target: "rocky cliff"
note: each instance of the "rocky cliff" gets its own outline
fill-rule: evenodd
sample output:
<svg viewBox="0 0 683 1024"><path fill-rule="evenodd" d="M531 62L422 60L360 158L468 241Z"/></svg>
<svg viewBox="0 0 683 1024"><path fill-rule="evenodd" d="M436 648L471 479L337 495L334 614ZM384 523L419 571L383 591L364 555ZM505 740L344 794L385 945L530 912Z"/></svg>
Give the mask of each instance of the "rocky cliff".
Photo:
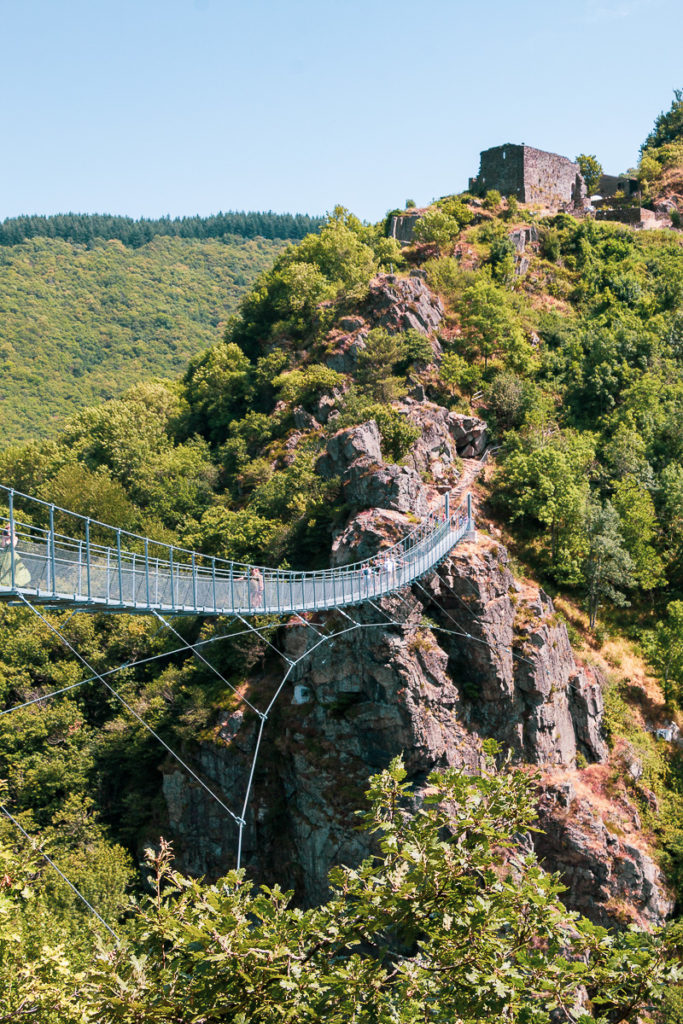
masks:
<svg viewBox="0 0 683 1024"><path fill-rule="evenodd" d="M660 874L641 842L619 840L601 818L601 808L580 781L589 768L577 771L577 754L598 764L608 753L600 728L602 705L600 679L574 661L564 624L557 620L550 600L542 593L516 583L508 567L505 549L487 539L459 547L432 578L395 597L351 613L359 627L319 645L316 630L334 632L351 626L340 614L306 624L294 620L281 629L278 641L285 656L294 660L310 649L268 721L249 811L245 846L246 864L255 877L294 886L303 902L312 903L324 896L328 869L337 861L357 861L368 849L353 827L367 777L401 753L418 793L430 769L450 765L478 770L482 737L495 737L512 750L516 758L562 774L541 787L539 804L544 832L536 842L548 867L562 871L568 885L568 904L602 923L629 918L656 924L671 907ZM165 778L164 790L182 867L195 873L217 875L234 861L234 830L204 792L173 770ZM215 741L202 743L199 756L202 771L236 807L242 799L258 722L240 710L222 715ZM251 684L261 700L273 693L284 670L274 655ZM376 517L366 518L369 537L382 535ZM294 686L303 687L304 703L293 703ZM360 546L370 540L359 526Z"/></svg>
<svg viewBox="0 0 683 1024"><path fill-rule="evenodd" d="M324 897L328 870L335 862L355 862L367 852L366 841L354 827L368 777L401 753L418 796L428 773L436 767L459 766L470 773L479 770L482 739L495 738L518 760L545 771L538 794L543 833L535 842L548 867L562 871L568 886L567 903L602 923L636 919L655 924L671 909L662 879L634 825L628 839L618 839L601 820L602 807L582 778L605 762L609 753L602 731L602 678L574 658L566 629L545 592L512 576L505 548L482 534L455 548L439 568L411 587L378 603L310 620L293 619L279 629L275 644L289 661L300 660L267 721L247 815L243 855L250 874L261 880L294 887L301 902L311 904ZM420 437L402 466L383 461L380 432L374 420L330 435L316 468L325 479L340 478L349 518L331 541L331 564L366 558L401 537L440 498L438 491L476 475L467 469L486 446L486 424L424 401L406 400L396 408L420 428ZM164 793L181 869L215 876L234 864L236 830L204 792L170 768L164 779ZM403 330L406 308L425 334L434 328L442 312L420 278L403 281L401 292L388 274L375 282L370 305L360 317L347 317L327 340L329 365L347 365L373 322ZM241 807L259 725L255 715L229 707L218 716L214 738L200 743L199 768L231 807ZM254 702L263 708L279 686L286 662L269 649L248 683Z"/></svg>

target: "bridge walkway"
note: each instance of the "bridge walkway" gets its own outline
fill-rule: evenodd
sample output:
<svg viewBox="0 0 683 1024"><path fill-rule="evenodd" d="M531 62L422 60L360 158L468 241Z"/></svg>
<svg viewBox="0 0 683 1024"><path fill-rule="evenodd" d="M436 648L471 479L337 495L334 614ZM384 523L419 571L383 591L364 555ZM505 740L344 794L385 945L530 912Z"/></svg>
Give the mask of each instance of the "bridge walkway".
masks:
<svg viewBox="0 0 683 1024"><path fill-rule="evenodd" d="M38 604L114 612L217 616L222 615L281 615L328 610L355 605L393 593L429 572L474 530L470 495L454 513L445 494L443 508L428 515L415 529L375 558L340 567L304 572L234 562L155 541L77 514L0 485L7 501L7 515L1 515L0 600L23 596Z"/></svg>

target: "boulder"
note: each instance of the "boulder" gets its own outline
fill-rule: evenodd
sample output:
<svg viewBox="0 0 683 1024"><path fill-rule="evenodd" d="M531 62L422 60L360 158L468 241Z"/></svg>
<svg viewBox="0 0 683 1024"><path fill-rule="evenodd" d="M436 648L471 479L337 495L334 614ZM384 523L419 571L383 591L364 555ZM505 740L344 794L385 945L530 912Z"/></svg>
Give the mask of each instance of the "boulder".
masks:
<svg viewBox="0 0 683 1024"><path fill-rule="evenodd" d="M451 412L448 416L449 427L456 444L458 455L463 458L470 458L479 456L484 452L488 444L487 423L479 418L462 414Z"/></svg>
<svg viewBox="0 0 683 1024"><path fill-rule="evenodd" d="M342 333L337 330L332 330L327 337L327 350L323 357L326 365L340 373L352 373L358 365L358 355L365 347L368 328L367 327L350 333Z"/></svg>
<svg viewBox="0 0 683 1024"><path fill-rule="evenodd" d="M431 335L439 326L444 316L444 308L440 299L432 292L421 278L399 278L394 275L379 275L370 283L369 295L364 312L372 326L382 326L392 333L398 333L413 328L425 335Z"/></svg>
<svg viewBox="0 0 683 1024"><path fill-rule="evenodd" d="M410 524L405 515L401 513L384 509L366 509L352 515L342 530L336 534L332 545L331 563L334 567L372 558L383 548L395 544L410 531Z"/></svg>
<svg viewBox="0 0 683 1024"><path fill-rule="evenodd" d="M323 394L318 401L314 413L316 419L322 424L326 424L330 418L331 414L335 411L337 402L342 394L336 389L330 394Z"/></svg>
<svg viewBox="0 0 683 1024"><path fill-rule="evenodd" d="M328 440L326 452L317 459L316 472L325 479L331 479L336 476L342 476L353 462L359 458L365 458L376 464L382 463L381 444L381 436L375 420L370 420L365 423L339 431Z"/></svg>
<svg viewBox="0 0 683 1024"><path fill-rule="evenodd" d="M298 406L293 411L293 416L295 427L301 431L305 431L316 430L320 428L320 424L313 415L306 411L302 406Z"/></svg>
<svg viewBox="0 0 683 1024"><path fill-rule="evenodd" d="M669 215L678 210L677 204L671 199L663 198L654 202L653 207L655 213Z"/></svg>
<svg viewBox="0 0 683 1024"><path fill-rule="evenodd" d="M426 514L428 507L425 489L418 473L410 467L391 464L378 466L376 461L369 458L361 458L352 463L344 474L345 496L348 505L357 508L371 508L388 509L400 512L410 512L421 516Z"/></svg>
<svg viewBox="0 0 683 1024"><path fill-rule="evenodd" d="M428 474L435 482L455 484L458 474L456 469L457 447L452 433L448 410L432 402L420 401L415 395L410 399L404 400L398 408L408 421L417 427L420 433L404 461L420 474Z"/></svg>

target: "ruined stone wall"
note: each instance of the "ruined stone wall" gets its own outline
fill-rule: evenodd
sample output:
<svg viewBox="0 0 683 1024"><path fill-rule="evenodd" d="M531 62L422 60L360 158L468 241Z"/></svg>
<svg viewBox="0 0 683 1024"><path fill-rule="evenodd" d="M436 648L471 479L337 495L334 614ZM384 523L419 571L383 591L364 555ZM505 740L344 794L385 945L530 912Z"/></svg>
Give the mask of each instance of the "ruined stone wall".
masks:
<svg viewBox="0 0 683 1024"><path fill-rule="evenodd" d="M527 146L507 144L481 152L480 157L480 169L477 178L470 180L470 189L480 195L491 189L495 189L505 196L513 195L522 202L535 203L558 209L585 197L585 189L578 165L565 157Z"/></svg>
<svg viewBox="0 0 683 1024"><path fill-rule="evenodd" d="M545 206L560 206L574 201L576 192L582 182L579 165L562 156L524 146L524 192L523 201L530 203L539 203Z"/></svg>
<svg viewBox="0 0 683 1024"><path fill-rule="evenodd" d="M520 201L524 201L524 147L510 143L489 149L480 153L480 167L478 177L470 180L470 187L473 192L482 195L492 189L496 189L506 196L515 195Z"/></svg>
<svg viewBox="0 0 683 1024"><path fill-rule="evenodd" d="M403 244L409 244L412 240L413 230L417 222L421 216L415 212L392 216L389 231L389 237L392 237Z"/></svg>

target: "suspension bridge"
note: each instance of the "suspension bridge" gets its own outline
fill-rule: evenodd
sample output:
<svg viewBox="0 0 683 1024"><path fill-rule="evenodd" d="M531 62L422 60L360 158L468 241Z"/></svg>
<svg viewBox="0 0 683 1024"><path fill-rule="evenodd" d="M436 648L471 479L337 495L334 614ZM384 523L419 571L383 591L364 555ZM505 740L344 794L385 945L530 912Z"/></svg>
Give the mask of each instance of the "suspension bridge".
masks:
<svg viewBox="0 0 683 1024"><path fill-rule="evenodd" d="M0 600L29 608L87 670L86 677L61 689L36 696L0 711L0 715L11 714L59 697L96 680L137 720L193 780L216 802L237 827L236 866L241 866L248 809L266 722L289 679L317 648L359 630L403 625L375 600L415 584L434 571L458 543L475 536L471 494L453 510L451 495L395 544L382 549L377 556L339 567L313 571L296 571L225 560L138 535L0 485L0 502L4 496L4 508L0 513ZM145 721L136 708L117 691L110 681L118 671L184 651L190 652L212 671L259 720L246 786L240 810L229 807L210 782L197 772ZM287 668L264 708L257 707L210 663L200 648L223 635L190 644L163 616L225 616L239 622L283 659ZM154 615L183 645L152 657L99 672L81 655L62 627L39 611L43 609ZM265 636L279 617L295 616L314 634L304 652L292 660ZM115 931L2 802L0 810L45 859L116 941ZM345 622L328 632L314 625L304 613L329 611L338 609ZM379 620L357 621L345 609L368 604L380 615ZM453 619L461 637L472 639Z"/></svg>
<svg viewBox="0 0 683 1024"><path fill-rule="evenodd" d="M226 560L157 541L92 519L2 486L0 492L6 496L7 515L1 515L0 599L29 598L35 604L107 612L216 616L237 615L241 617L319 612L356 605L379 598L410 585L438 565L458 543L474 533L471 495L454 511L447 493L441 505L396 543L382 550L378 556L344 566L313 571L294 571Z"/></svg>

